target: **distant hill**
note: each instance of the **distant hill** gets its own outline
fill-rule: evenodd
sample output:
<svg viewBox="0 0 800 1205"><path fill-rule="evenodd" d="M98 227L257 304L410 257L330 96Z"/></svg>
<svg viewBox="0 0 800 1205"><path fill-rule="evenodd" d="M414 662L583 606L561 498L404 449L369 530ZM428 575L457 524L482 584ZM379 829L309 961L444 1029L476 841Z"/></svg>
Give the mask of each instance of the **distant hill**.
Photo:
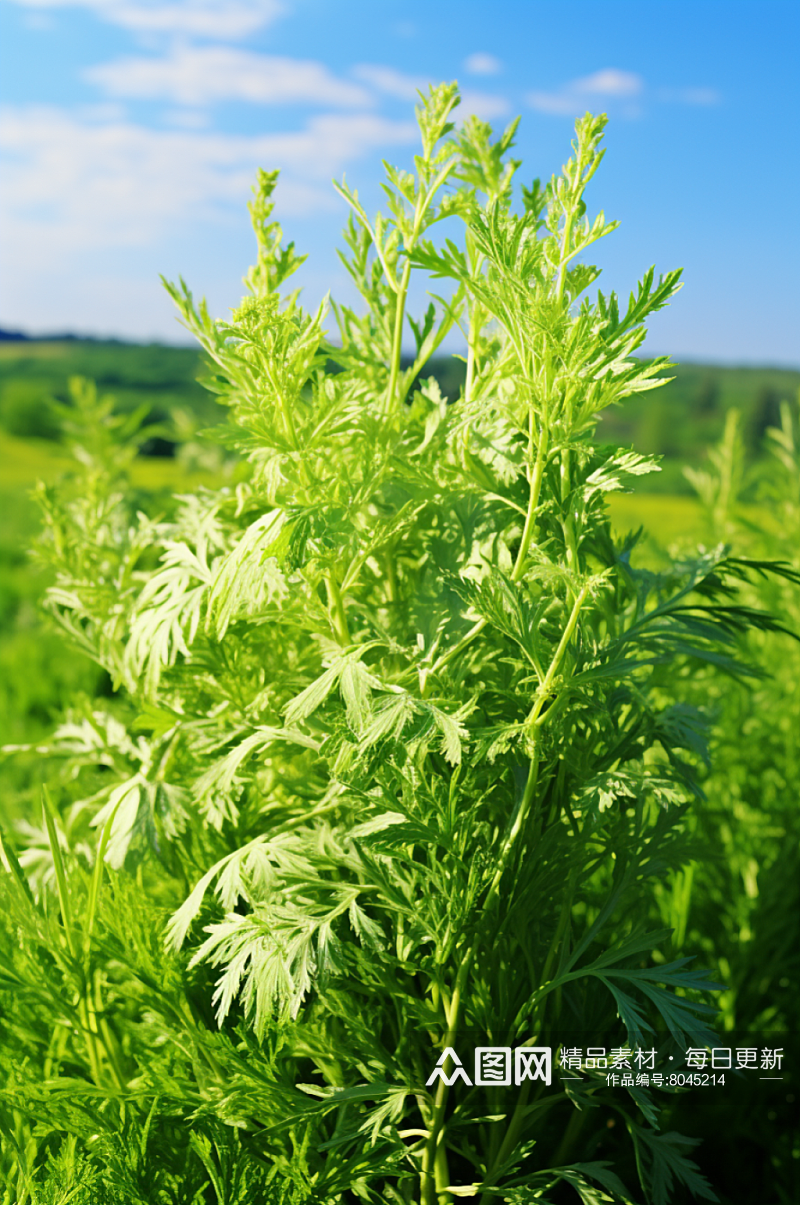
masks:
<svg viewBox="0 0 800 1205"><path fill-rule="evenodd" d="M65 336L45 339L32 338L10 331L0 331L0 425L15 436L55 438L57 434L46 398L54 396L65 401L68 376L81 375L95 379L101 391L114 393L121 407L131 409L146 401L153 421L166 421L177 406L192 411L204 426L220 422L221 413L213 397L196 382L204 367L202 353L192 348ZM663 472L646 480L650 488L668 492L687 489L682 476L682 465L701 461L708 446L720 438L726 410L735 405L743 412L743 430L752 457L758 455L766 429L779 421L781 401L796 402L800 388L800 370L770 367L736 367L691 362L675 366L674 379L659 389L627 400L625 404L603 413L597 435L602 442L614 442L664 456ZM423 374L436 376L444 394L455 400L464 380L464 361L452 356L434 360ZM163 441L153 451L169 455L170 445Z"/></svg>
<svg viewBox="0 0 800 1205"><path fill-rule="evenodd" d="M633 446L640 451L659 454L664 457L662 473L649 479L651 488L671 492L686 489L682 473L683 465L701 462L708 447L721 437L726 410L735 407L742 413L742 432L751 458L760 456L766 429L780 424L781 402L797 405L800 388L800 370L769 367L736 367L690 362L677 365L668 374L674 378L661 388L627 399L623 405L605 412L597 430L600 439Z"/></svg>
<svg viewBox="0 0 800 1205"><path fill-rule="evenodd" d="M29 342L33 343L42 342L50 343L79 342L93 343L102 342L116 345L129 343L128 341L114 338L103 338L76 334L69 332L50 333L46 335L33 335L20 331L8 330L0 327L0 342Z"/></svg>
<svg viewBox="0 0 800 1205"><path fill-rule="evenodd" d="M121 408L131 410L145 402L149 405L151 421L166 422L177 405L197 414L204 425L219 422L219 410L212 396L198 384L196 378L204 368L199 350L155 344L143 345L118 341L74 338L13 340L6 331L6 338L0 340L0 425L11 434L26 437L56 438L57 431L47 403L49 397L67 400L67 383L70 376L79 375L94 379L101 391L114 394Z"/></svg>

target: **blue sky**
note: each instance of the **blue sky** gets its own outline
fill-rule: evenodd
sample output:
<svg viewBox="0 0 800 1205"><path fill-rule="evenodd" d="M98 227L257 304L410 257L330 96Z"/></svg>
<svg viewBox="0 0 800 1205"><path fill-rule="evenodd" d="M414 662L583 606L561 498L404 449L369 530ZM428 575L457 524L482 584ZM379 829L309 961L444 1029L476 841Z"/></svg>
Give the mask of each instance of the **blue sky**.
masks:
<svg viewBox="0 0 800 1205"><path fill-rule="evenodd" d="M548 0L425 0L122 0L0 0L3 53L0 121L2 274L0 325L38 333L60 330L185 342L157 278L183 276L219 315L238 302L253 246L245 207L256 166L283 168L277 208L286 232L310 258L299 279L309 306L330 289L341 297L348 291L334 248L346 214L329 181L345 174L372 210L380 205L380 159L406 165L415 151L414 90L430 81L459 79L467 110L502 126L522 114L515 154L524 160L518 178L547 177L567 158L573 118L587 109L608 112L607 157L591 186L590 205L621 221L621 228L601 245L602 285L627 293L648 266L685 268L685 286L671 308L654 319L648 349L681 358L800 365L798 146L800 7L795 0Z"/></svg>

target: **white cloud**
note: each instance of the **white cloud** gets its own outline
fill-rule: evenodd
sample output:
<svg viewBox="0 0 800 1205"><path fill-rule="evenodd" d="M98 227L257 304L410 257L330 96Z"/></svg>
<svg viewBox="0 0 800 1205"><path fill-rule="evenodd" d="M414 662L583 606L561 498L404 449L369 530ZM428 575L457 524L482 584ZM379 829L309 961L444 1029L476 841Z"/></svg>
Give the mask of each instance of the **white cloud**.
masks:
<svg viewBox="0 0 800 1205"><path fill-rule="evenodd" d="M420 75L411 76L391 67L372 64L362 64L355 67L352 72L355 77L363 81L379 92L397 99L416 101L418 90L427 93L429 84L434 81L429 77Z"/></svg>
<svg viewBox="0 0 800 1205"><path fill-rule="evenodd" d="M467 72L471 74L482 75L493 75L499 73L502 68L502 62L495 56L489 53L481 52L476 52L467 57L464 63L464 67Z"/></svg>
<svg viewBox="0 0 800 1205"><path fill-rule="evenodd" d="M670 102L674 102L692 105L709 106L718 104L721 100L721 95L716 89L707 87L686 87L673 89L660 89L658 93L659 99Z"/></svg>
<svg viewBox="0 0 800 1205"><path fill-rule="evenodd" d="M56 28L56 23L52 16L42 12L29 12L23 19L25 27L31 30L50 32Z"/></svg>
<svg viewBox="0 0 800 1205"><path fill-rule="evenodd" d="M167 111L163 115L163 121L168 126L197 130L207 128L210 123L208 112L196 109L176 109Z"/></svg>
<svg viewBox="0 0 800 1205"><path fill-rule="evenodd" d="M0 149L4 158L3 226L7 247L27 259L31 271L74 261L82 252L104 247L147 246L162 235L200 221L227 222L239 219L258 166L286 169L276 194L277 208L295 216L319 212L340 204L328 182L354 160L375 149L414 141L413 123L392 121L372 114L325 115L312 118L303 130L256 136L235 135L172 129L156 131L124 121L91 125L56 107L33 106L4 109L0 126Z"/></svg>
<svg viewBox="0 0 800 1205"><path fill-rule="evenodd" d="M467 89L461 92L461 104L457 111L457 118L461 121L474 114L482 120L488 121L507 115L510 110L510 104L504 97L492 94Z"/></svg>
<svg viewBox="0 0 800 1205"><path fill-rule="evenodd" d="M76 116L90 123L107 123L124 121L127 115L125 106L118 102L100 102L102 103L80 105L74 112Z"/></svg>
<svg viewBox="0 0 800 1205"><path fill-rule="evenodd" d="M164 58L129 57L85 69L82 76L114 97L164 99L180 105L203 105L225 100L239 100L262 104L303 103L350 107L369 106L371 95L359 85L337 79L329 69L319 62L267 55L227 46L177 46Z"/></svg>
<svg viewBox="0 0 800 1205"><path fill-rule="evenodd" d="M166 3L161 0L12 0L25 7L39 10L78 7L90 8L99 18L137 33L178 34L230 40L242 39L271 24L286 10L281 0L176 0Z"/></svg>
<svg viewBox="0 0 800 1205"><path fill-rule="evenodd" d="M626 117L638 117L641 111L639 102L650 96L659 101L670 101L693 105L713 105L720 101L719 93L712 88L699 87L689 88L662 88L652 93L647 92L643 78L638 74L615 68L604 68L590 75L570 81L554 91L530 91L526 97L527 103L539 112L555 115L578 116L595 101L606 107L619 103L622 107L616 110Z"/></svg>
<svg viewBox="0 0 800 1205"><path fill-rule="evenodd" d="M553 92L533 91L526 95L527 103L537 111L553 115L579 116L594 97L603 101L610 99L632 101L643 92L644 82L641 76L615 68L605 68L591 75L572 80Z"/></svg>
<svg viewBox="0 0 800 1205"><path fill-rule="evenodd" d="M564 115L568 116L577 115L585 108L585 103L580 102L572 93L550 93L538 91L532 91L526 94L526 100L529 106L539 112L554 115Z"/></svg>
<svg viewBox="0 0 800 1205"><path fill-rule="evenodd" d="M644 82L641 76L614 68L606 68L586 77L574 81L566 87L576 92L619 97L629 97L638 95L643 91Z"/></svg>

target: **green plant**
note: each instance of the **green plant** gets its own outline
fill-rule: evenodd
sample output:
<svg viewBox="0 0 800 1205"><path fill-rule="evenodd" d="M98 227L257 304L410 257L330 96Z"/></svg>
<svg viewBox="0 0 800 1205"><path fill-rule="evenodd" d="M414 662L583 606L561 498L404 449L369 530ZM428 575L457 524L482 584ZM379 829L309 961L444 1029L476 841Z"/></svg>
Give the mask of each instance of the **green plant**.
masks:
<svg viewBox="0 0 800 1205"><path fill-rule="evenodd" d="M706 1044L713 1008L697 996L717 986L683 960L647 960L669 932L642 927L652 885L692 856L687 824L705 753L705 715L683 698L693 666L711 664L736 678L755 673L736 658L741 631L777 627L767 612L734 599L736 586L763 566L708 552L657 575L636 567L636 536L614 543L604 496L658 466L637 453L592 444L598 413L660 383L667 360L637 361L648 315L670 302L680 275L647 273L622 313L615 295L584 296L600 273L582 258L616 224L586 217L584 191L600 164L603 116L578 120L573 156L551 183L524 189L522 211L512 208L514 125L496 142L484 122L453 126L456 86L439 86L418 107L422 146L413 174L387 166L388 215L369 220L354 190L340 188L352 211L343 259L364 301L364 313L333 304L338 341L327 341L324 304L311 315L281 289L301 261L270 217L277 173L261 173L251 211L259 250L245 300L229 321L215 321L183 284L167 287L212 364L207 383L231 414L220 435L250 466L236 488L185 495L170 519L138 517L123 474L141 433L115 432L113 414L86 388L67 417L88 477L83 489L44 494L48 547L59 575L48 604L57 623L112 675L117 699L75 707L47 749L65 762L61 823L50 808L19 858L6 840L0 958L15 1004L4 1009L2 1111L7 1178L20 1200L247 1201L561 1201L570 1188L585 1201L631 1200L620 1176L639 1178L648 1201L664 1205L675 1181L709 1200L714 1195L686 1153L693 1140L657 1130L658 1102L643 1086L617 1090L588 1067L581 1081L482 1088L431 1076L442 1050L480 1045L563 1047L575 1032L607 1045ZM466 334L464 394L449 406L424 366L455 326ZM448 282L418 322L405 315L412 272ZM629 1138L611 1145L585 1135L584 1122L611 1113ZM444 218L464 232L435 244L430 232ZM416 343L410 366L400 357L407 329Z"/></svg>
<svg viewBox="0 0 800 1205"><path fill-rule="evenodd" d="M700 862L675 875L657 891L664 920L675 928L674 945L681 954L699 953L727 986L719 998L721 1027L728 1042L782 1048L785 1077L710 1101L702 1117L702 1130L713 1144L720 1134L740 1133L750 1145L746 1155L717 1157L724 1170L720 1185L731 1200L765 1198L789 1202L800 1194L800 1149L795 1122L797 1092L792 1076L800 1054L795 1024L800 1006L800 822L795 789L800 763L800 716L796 686L800 668L800 599L795 578L762 576L742 588L742 601L781 616L796 639L763 631L747 635L748 656L765 670L763 677L746 688L735 688L712 673L695 675L691 691L714 716L711 772L704 783L705 800L693 819ZM797 434L797 407L782 403L779 426L766 430L767 458L748 467L740 412L728 410L723 435L704 470L686 470L703 504L707 539L732 544L757 561L786 559L797 574L800 536L800 447ZM765 1151L760 1163L752 1152Z"/></svg>

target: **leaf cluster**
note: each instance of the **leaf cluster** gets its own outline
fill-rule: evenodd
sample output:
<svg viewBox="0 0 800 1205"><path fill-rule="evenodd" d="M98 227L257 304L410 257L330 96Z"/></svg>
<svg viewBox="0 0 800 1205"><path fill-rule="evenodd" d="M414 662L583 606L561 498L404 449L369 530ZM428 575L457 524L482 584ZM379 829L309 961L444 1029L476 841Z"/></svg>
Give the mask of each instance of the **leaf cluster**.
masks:
<svg viewBox="0 0 800 1205"><path fill-rule="evenodd" d="M542 1200L560 1182L588 1201L631 1199L620 1178L602 1163L577 1158L550 1169L544 1154L575 1110L611 1107L626 1121L643 1190L660 1205L675 1179L709 1196L680 1136L659 1133L657 1102L641 1087L619 1095L589 1073L574 1091L427 1087L438 1052L461 1042L563 1046L572 1030L615 1043L708 1044L713 982L682 958L654 963L647 956L670 936L642 925L633 904L690 856L690 811L702 794L708 718L683 689L699 664L740 679L756 672L738 656L742 631L777 627L766 609L738 601L742 581L783 567L731 558L722 546L653 574L637 565L638 534L619 542L610 529L604 498L657 465L629 450L594 446L595 421L603 409L661 384L666 360L635 360L649 318L676 294L680 274L647 272L627 303L587 291L600 274L584 257L616 224L588 216L583 193L602 161L603 116L578 120L572 158L545 187L537 180L514 209L513 125L497 140L481 121L455 126L456 85L441 85L420 100L421 149L411 173L386 165L387 213L370 219L352 188L339 187L351 210L343 260L364 301L364 313L331 303L338 338L327 338L327 301L311 314L283 286L301 261L270 217L277 173L259 173L251 213L259 251L243 303L228 320L215 320L183 282L168 289L211 365L206 383L230 415L221 436L247 463L237 488L196 492L159 520L136 512L120 474L140 437L82 385L70 415L95 441L76 440L88 487L43 495L49 553L59 572L48 605L65 632L111 673L118 697L74 709L46 750L64 760L64 799L18 857L7 841L1 987L17 1001L6 1017L2 1126L11 1146L7 1167L24 1198L147 1201L365 1201ZM467 337L464 395L449 406L423 368L454 327ZM451 282L418 322L405 314L412 272ZM435 240L431 230L445 219L461 233ZM412 336L415 360L401 371L402 342Z"/></svg>

